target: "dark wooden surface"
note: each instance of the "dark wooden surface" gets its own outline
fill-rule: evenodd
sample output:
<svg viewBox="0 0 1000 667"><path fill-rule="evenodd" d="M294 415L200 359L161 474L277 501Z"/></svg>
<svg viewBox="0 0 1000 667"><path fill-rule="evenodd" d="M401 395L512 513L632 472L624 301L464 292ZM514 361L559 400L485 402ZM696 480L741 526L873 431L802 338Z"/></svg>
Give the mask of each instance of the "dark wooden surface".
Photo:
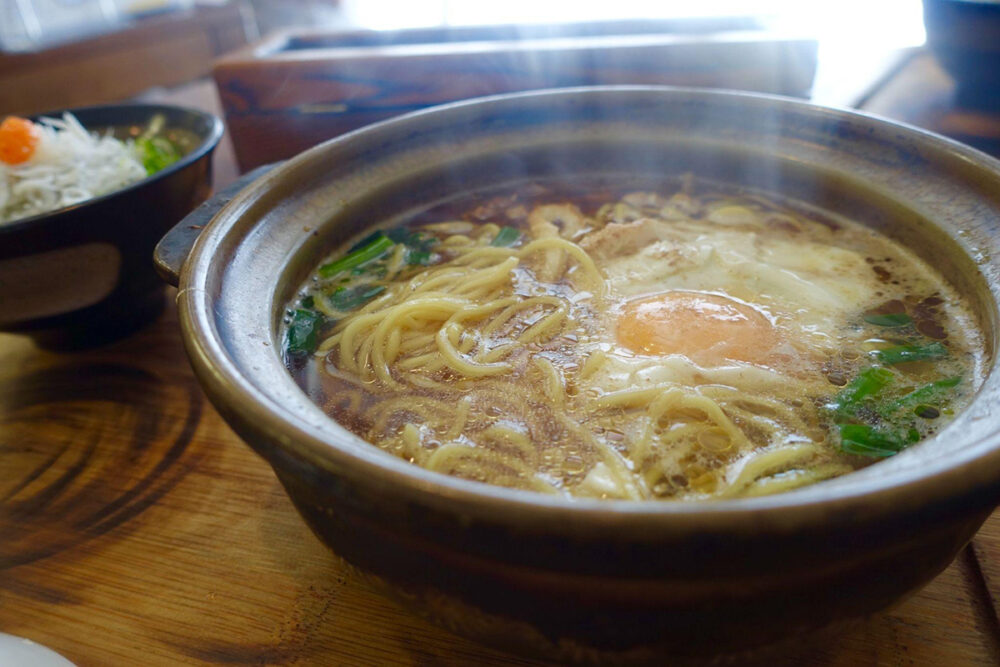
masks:
<svg viewBox="0 0 1000 667"><path fill-rule="evenodd" d="M27 637L53 648L80 665L170 665L185 664L314 665L395 664L406 665L537 664L474 644L434 627L374 591L320 544L299 518L268 466L233 434L203 396L184 356L172 305L159 320L131 338L99 349L65 355L38 350L27 338L0 333L0 631ZM796 642L761 665L1000 665L1000 514L995 514L949 568L922 590L895 607L838 633ZM203 83L172 92L166 97L212 108L211 90ZM231 151L217 156L219 186L236 177ZM904 69L914 81L934 81ZM918 100L927 98L904 86Z"/></svg>

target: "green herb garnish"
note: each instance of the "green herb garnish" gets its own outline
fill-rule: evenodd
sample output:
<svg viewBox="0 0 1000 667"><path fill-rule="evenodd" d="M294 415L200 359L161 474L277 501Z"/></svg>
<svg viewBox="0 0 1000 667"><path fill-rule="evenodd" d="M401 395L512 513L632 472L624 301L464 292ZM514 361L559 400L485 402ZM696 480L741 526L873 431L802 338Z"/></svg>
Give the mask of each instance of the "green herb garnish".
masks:
<svg viewBox="0 0 1000 667"><path fill-rule="evenodd" d="M432 254L429 250L417 250L411 249L407 251L406 261L410 265L418 265L427 266L433 263L434 256Z"/></svg>
<svg viewBox="0 0 1000 667"><path fill-rule="evenodd" d="M933 342L926 345L902 345L875 351L874 356L883 363L890 365L914 361L937 360L947 356L947 349L941 342Z"/></svg>
<svg viewBox="0 0 1000 667"><path fill-rule="evenodd" d="M324 320L323 316L317 311L299 308L292 313L292 318L287 331L286 348L289 355L305 355L314 352L318 344L318 331Z"/></svg>
<svg viewBox="0 0 1000 667"><path fill-rule="evenodd" d="M512 245L517 242L521 235L521 234L517 229L507 226L503 226L499 231L491 243L491 246L498 247L507 247Z"/></svg>
<svg viewBox="0 0 1000 667"><path fill-rule="evenodd" d="M920 437L916 429L910 429L904 434L894 432L862 424L840 424L841 450L847 453L875 457L886 457L894 455L909 445L918 441Z"/></svg>
<svg viewBox="0 0 1000 667"><path fill-rule="evenodd" d="M346 254L346 256L369 245L383 236L387 235L386 233L380 230L376 230L364 237L349 248ZM390 240L396 242L400 242L393 239L390 234Z"/></svg>
<svg viewBox="0 0 1000 667"><path fill-rule="evenodd" d="M420 251L427 251L438 242L438 239L431 235L416 231L404 226L392 228L384 232L392 241L408 246L411 250Z"/></svg>
<svg viewBox="0 0 1000 667"><path fill-rule="evenodd" d="M341 311L348 311L353 310L363 305L378 295L385 291L386 287L375 285L361 285L353 287L343 287L338 289L329 295L328 299L332 307Z"/></svg>
<svg viewBox="0 0 1000 667"><path fill-rule="evenodd" d="M876 364L859 372L853 380L841 389L827 406L828 416L840 433L842 452L873 457L889 457L915 443L935 429L928 422L952 412L949 406L954 393L952 389L960 383L961 377L944 378L913 387L907 371L888 368L908 362L941 360L949 355L948 348L941 342L904 330L894 346L870 352ZM913 324L912 318L904 312L870 313L862 316L865 322L887 328L907 327Z"/></svg>
<svg viewBox="0 0 1000 667"><path fill-rule="evenodd" d="M863 317L864 321L878 326L895 328L908 325L912 323L912 318L904 313L892 313L888 314L870 314Z"/></svg>
<svg viewBox="0 0 1000 667"><path fill-rule="evenodd" d="M883 389L890 385L894 379L893 373L887 369L876 367L871 367L861 372L837 394L831 407L842 416L855 416L866 403L873 400L879 396Z"/></svg>
<svg viewBox="0 0 1000 667"><path fill-rule="evenodd" d="M369 242L337 260L321 266L317 271L322 278L330 278L342 272L355 268L380 257L395 245L393 241L379 231Z"/></svg>
<svg viewBox="0 0 1000 667"><path fill-rule="evenodd" d="M140 160L148 175L152 175L177 162L182 156L177 147L165 137L155 136L151 137L141 137L135 140L135 145L138 150Z"/></svg>
<svg viewBox="0 0 1000 667"><path fill-rule="evenodd" d="M961 381L961 377L953 377L929 383L924 385L886 405L882 412L885 417L896 413L913 410L922 405L935 405L941 403L945 397L946 389L954 388Z"/></svg>

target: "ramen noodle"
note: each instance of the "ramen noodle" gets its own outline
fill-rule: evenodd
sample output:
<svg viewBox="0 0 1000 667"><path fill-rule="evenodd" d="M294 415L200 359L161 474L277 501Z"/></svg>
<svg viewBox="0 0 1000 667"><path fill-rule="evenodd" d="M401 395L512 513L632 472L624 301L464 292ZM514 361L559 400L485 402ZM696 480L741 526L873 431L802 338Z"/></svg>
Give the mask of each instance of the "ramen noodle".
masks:
<svg viewBox="0 0 1000 667"><path fill-rule="evenodd" d="M471 480L551 494L612 499L690 499L743 497L779 492L847 473L935 434L972 397L983 362L981 337L954 290L929 266L905 248L867 227L773 197L700 183L688 177L668 188L631 192L600 183L584 186L533 185L435 206L398 227L375 232L322 264L290 307L286 323L287 363L305 390L336 420L378 448L430 470Z"/></svg>

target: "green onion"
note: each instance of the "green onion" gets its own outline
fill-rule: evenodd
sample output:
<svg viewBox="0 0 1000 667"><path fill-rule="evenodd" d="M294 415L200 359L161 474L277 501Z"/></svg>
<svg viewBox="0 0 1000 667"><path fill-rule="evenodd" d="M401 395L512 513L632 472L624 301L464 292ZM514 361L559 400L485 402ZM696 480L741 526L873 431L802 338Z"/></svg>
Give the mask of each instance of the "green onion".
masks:
<svg viewBox="0 0 1000 667"><path fill-rule="evenodd" d="M521 235L521 234L517 229L507 226L503 226L499 231L491 243L492 246L497 247L507 247L512 245L517 242Z"/></svg>
<svg viewBox="0 0 1000 667"><path fill-rule="evenodd" d="M893 382L894 376L892 372L886 369L877 367L871 367L861 372L835 396L833 406L835 410L843 415L855 415L866 399L875 399L883 389Z"/></svg>
<svg viewBox="0 0 1000 667"><path fill-rule="evenodd" d="M349 248L346 254L350 254L370 244L386 234L380 230L376 230L364 237ZM390 234L390 239L396 242L400 242L393 239Z"/></svg>
<svg viewBox="0 0 1000 667"><path fill-rule="evenodd" d="M394 245L393 241L381 233L377 233L376 237L367 244L332 262L321 266L318 271L319 275L324 278L330 278L342 272L362 265L381 256Z"/></svg>
<svg viewBox="0 0 1000 667"><path fill-rule="evenodd" d="M320 313L312 310L296 309L293 313L287 334L287 352L292 355L301 355L310 354L316 349L318 342L318 331L324 319Z"/></svg>
<svg viewBox="0 0 1000 667"><path fill-rule="evenodd" d="M941 402L946 389L954 388L961 381L961 377L953 377L926 384L888 404L883 412L884 417L902 411L908 411L925 404L935 405Z"/></svg>
<svg viewBox="0 0 1000 667"><path fill-rule="evenodd" d="M413 231L406 227L398 227L387 230L386 235L395 242L404 244L413 249L419 251L425 251L429 249L439 241L434 237L417 231Z"/></svg>
<svg viewBox="0 0 1000 667"><path fill-rule="evenodd" d="M942 359L948 355L947 349L941 342L934 342L927 345L907 345L897 346L875 351L874 356L883 363L890 365L907 362Z"/></svg>
<svg viewBox="0 0 1000 667"><path fill-rule="evenodd" d="M847 453L875 457L886 457L894 455L909 445L919 441L919 433L914 429L909 429L905 435L892 432L861 424L842 424L838 426L841 438L841 450Z"/></svg>
<svg viewBox="0 0 1000 667"><path fill-rule="evenodd" d="M406 260L409 265L418 265L427 266L431 264L433 260L432 253L428 250L418 250L410 249L407 253Z"/></svg>
<svg viewBox="0 0 1000 667"><path fill-rule="evenodd" d="M889 314L870 314L863 317L864 321L878 326L887 327L898 327L905 326L912 323L912 318L904 313L891 313Z"/></svg>
<svg viewBox="0 0 1000 667"><path fill-rule="evenodd" d="M405 243L412 236L413 232L406 227L395 227L384 232L388 237L396 243Z"/></svg>
<svg viewBox="0 0 1000 667"><path fill-rule="evenodd" d="M386 287L373 285L360 285L353 287L345 287L339 288L331 294L328 298L331 305L338 310L343 311L348 311L353 310L366 303L379 294L385 291Z"/></svg>

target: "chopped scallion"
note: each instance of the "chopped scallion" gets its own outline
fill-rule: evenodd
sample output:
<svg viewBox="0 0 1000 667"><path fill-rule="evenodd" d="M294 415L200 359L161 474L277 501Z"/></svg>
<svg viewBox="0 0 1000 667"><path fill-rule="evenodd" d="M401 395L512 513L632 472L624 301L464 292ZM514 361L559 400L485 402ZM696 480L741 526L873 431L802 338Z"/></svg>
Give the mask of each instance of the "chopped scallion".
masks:
<svg viewBox="0 0 1000 667"><path fill-rule="evenodd" d="M329 278L347 270L355 268L380 257L394 245L393 241L379 232L369 243L334 261L320 267L318 271L319 275L324 278Z"/></svg>
<svg viewBox="0 0 1000 667"><path fill-rule="evenodd" d="M409 265L417 265L428 266L433 262L432 253L428 250L416 250L412 249L407 251L406 260Z"/></svg>
<svg viewBox="0 0 1000 667"><path fill-rule="evenodd" d="M875 457L886 457L894 455L909 445L919 441L919 433L914 429L909 429L905 435L861 424L840 424L839 428L841 437L841 449L846 453Z"/></svg>
<svg viewBox="0 0 1000 667"><path fill-rule="evenodd" d="M912 318L904 313L889 313L887 314L868 314L863 317L864 321L878 326L887 327L900 327L908 325L912 323Z"/></svg>
<svg viewBox="0 0 1000 667"><path fill-rule="evenodd" d="M855 415L866 400L877 398L883 389L893 382L894 376L892 372L887 369L876 367L871 367L863 371L838 393L834 400L834 409L840 414L850 416Z"/></svg>
<svg viewBox="0 0 1000 667"><path fill-rule="evenodd" d="M948 353L947 349L941 342L933 342L926 345L904 345L887 348L875 351L874 356L883 363L890 365L915 361L936 360L946 357Z"/></svg>
<svg viewBox="0 0 1000 667"><path fill-rule="evenodd" d="M353 287L347 287L339 288L328 297L330 304L336 309L342 311L351 311L363 305L378 295L385 291L386 287L377 285L360 285Z"/></svg>
<svg viewBox="0 0 1000 667"><path fill-rule="evenodd" d="M367 246L381 237L387 235L387 234L380 230L376 230L367 235L350 247L347 252L348 255ZM392 238L390 233L390 239L395 242L399 242Z"/></svg>
<svg viewBox="0 0 1000 667"><path fill-rule="evenodd" d="M910 411L921 405L940 405L945 397L945 390L953 388L962 380L959 376L932 382L924 385L886 405L883 411L885 417L903 411Z"/></svg>
<svg viewBox="0 0 1000 667"><path fill-rule="evenodd" d="M412 230L406 227L398 227L387 230L386 235L395 242L404 244L413 250L422 251L428 250L439 241L433 236Z"/></svg>
<svg viewBox="0 0 1000 667"><path fill-rule="evenodd" d="M521 235L521 233L515 228L507 226L503 226L499 231L491 243L492 246L497 247L508 247L517 242Z"/></svg>

